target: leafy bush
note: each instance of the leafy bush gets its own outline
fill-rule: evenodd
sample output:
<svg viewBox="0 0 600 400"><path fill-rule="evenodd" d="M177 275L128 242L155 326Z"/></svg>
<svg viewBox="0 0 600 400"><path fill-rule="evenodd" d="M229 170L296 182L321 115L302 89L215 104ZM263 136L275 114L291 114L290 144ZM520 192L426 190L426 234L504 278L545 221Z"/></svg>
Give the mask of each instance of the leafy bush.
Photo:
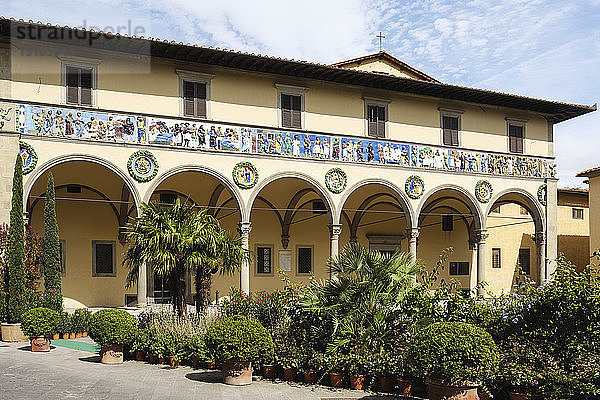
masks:
<svg viewBox="0 0 600 400"><path fill-rule="evenodd" d="M21 328L24 333L30 337L41 336L47 337L52 335L57 332L60 324L60 314L54 310L41 307L32 309L24 313L22 316Z"/></svg>
<svg viewBox="0 0 600 400"><path fill-rule="evenodd" d="M7 315L7 301L8 297L6 292L0 287L0 322L5 321L6 321ZM2 279L0 279L0 285L2 284Z"/></svg>
<svg viewBox="0 0 600 400"><path fill-rule="evenodd" d="M210 353L214 356L217 361L235 360L263 362L271 360L274 355L274 345L270 334L261 324L258 320L249 318L242 316L233 316L222 318L209 327L205 337L205 342Z"/></svg>
<svg viewBox="0 0 600 400"><path fill-rule="evenodd" d="M72 328L74 332L84 332L88 331L89 325L89 321L92 314L89 310L81 308L75 310L72 318Z"/></svg>
<svg viewBox="0 0 600 400"><path fill-rule="evenodd" d="M137 351L144 352L150 351L151 333L150 329L139 329L136 334L131 344L131 351L133 352Z"/></svg>
<svg viewBox="0 0 600 400"><path fill-rule="evenodd" d="M72 322L72 317L69 313L65 312L61 312L61 318L59 328L59 332L62 333L69 333L71 332Z"/></svg>
<svg viewBox="0 0 600 400"><path fill-rule="evenodd" d="M494 374L497 368L499 360L498 350L490 334L482 329L470 324L459 322L442 322L432 324L418 332L410 343L406 356L407 361L415 374L422 377L440 381L451 384L478 383Z"/></svg>
<svg viewBox="0 0 600 400"><path fill-rule="evenodd" d="M131 343L137 331L137 326L135 318L124 310L112 309L103 309L93 314L90 319L89 328L89 336L100 345L126 345Z"/></svg>

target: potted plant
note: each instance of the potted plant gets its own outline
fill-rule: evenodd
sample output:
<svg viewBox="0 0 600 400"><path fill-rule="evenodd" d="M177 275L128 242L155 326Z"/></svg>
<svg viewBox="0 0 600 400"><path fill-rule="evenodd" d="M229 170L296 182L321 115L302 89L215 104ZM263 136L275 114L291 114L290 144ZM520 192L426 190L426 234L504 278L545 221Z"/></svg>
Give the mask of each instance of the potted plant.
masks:
<svg viewBox="0 0 600 400"><path fill-rule="evenodd" d="M90 319L89 330L90 337L101 346L101 362L105 364L119 364L123 362L123 346L131 343L137 331L137 326L135 318L130 314L123 310L113 309L103 309L93 314Z"/></svg>
<svg viewBox="0 0 600 400"><path fill-rule="evenodd" d="M167 364L173 367L177 367L182 360L185 353L184 341L181 335L177 333L173 332L167 332L163 338L163 346L164 352L163 356Z"/></svg>
<svg viewBox="0 0 600 400"><path fill-rule="evenodd" d="M390 393L394 392L397 379L395 375L397 367L397 357L388 351L384 351L374 355L373 364L373 371L377 378L378 385L381 391Z"/></svg>
<svg viewBox="0 0 600 400"><path fill-rule="evenodd" d="M246 385L252 383L252 363L272 359L274 355L274 344L270 334L258 320L237 315L219 319L208 328L205 337L206 346L211 354L218 362L222 362L223 383L233 385Z"/></svg>
<svg viewBox="0 0 600 400"><path fill-rule="evenodd" d="M324 354L313 350L314 349L307 349L301 357L302 360L300 366L304 374L304 380L306 383L313 384L319 382L319 374L327 369L327 365L326 358Z"/></svg>
<svg viewBox="0 0 600 400"><path fill-rule="evenodd" d="M327 362L331 386L338 388L343 387L345 382L345 371L347 364L347 359L345 355L339 354L330 354L327 358Z"/></svg>
<svg viewBox="0 0 600 400"><path fill-rule="evenodd" d="M66 312L62 312L61 315L61 319L60 323L59 332L61 333L62 337L63 340L69 339L69 335L71 322L71 318L70 314Z"/></svg>
<svg viewBox="0 0 600 400"><path fill-rule="evenodd" d="M283 369L284 379L287 381L292 381L296 380L297 375L300 356L300 352L296 345L291 344L285 346L281 351L278 357L279 363Z"/></svg>
<svg viewBox="0 0 600 400"><path fill-rule="evenodd" d="M86 309L81 308L74 311L72 319L73 320L72 325L72 331L76 333L76 338L79 338L87 336L87 327L91 313Z"/></svg>
<svg viewBox="0 0 600 400"><path fill-rule="evenodd" d="M29 310L22 315L21 329L30 339L31 347L31 351L36 352L46 352L50 351L50 339L49 339L58 328L60 323L60 314L54 310L46 308L40 307Z"/></svg>
<svg viewBox="0 0 600 400"><path fill-rule="evenodd" d="M205 343L202 337L194 335L188 338L185 344L185 351L188 357L191 361L194 368L198 368L201 361L205 361L207 358L207 351Z"/></svg>
<svg viewBox="0 0 600 400"><path fill-rule="evenodd" d="M372 362L367 351L361 347L352 349L347 357L347 369L349 376L350 388L356 390L361 390L365 388L367 383L367 378L370 368Z"/></svg>
<svg viewBox="0 0 600 400"><path fill-rule="evenodd" d="M149 340L150 342L149 331L146 329L140 329L135 336L131 344L131 350L135 355L135 359L138 361L142 361L144 360L149 347Z"/></svg>
<svg viewBox="0 0 600 400"><path fill-rule="evenodd" d="M491 377L495 374L499 360L498 350L490 334L484 330L471 324L459 322L442 322L431 324L418 332L412 339L407 350L406 357L409 366L415 374L428 380L430 400L438 400L451 398L455 400L466 399L477 399L477 390L482 381Z"/></svg>

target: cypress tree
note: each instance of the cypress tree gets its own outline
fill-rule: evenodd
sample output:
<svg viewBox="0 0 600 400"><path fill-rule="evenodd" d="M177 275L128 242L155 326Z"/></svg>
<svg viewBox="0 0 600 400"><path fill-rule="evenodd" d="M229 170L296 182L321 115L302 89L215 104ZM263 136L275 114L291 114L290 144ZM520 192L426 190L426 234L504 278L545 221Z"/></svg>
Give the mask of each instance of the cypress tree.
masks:
<svg viewBox="0 0 600 400"><path fill-rule="evenodd" d="M26 298L25 289L25 269L24 236L25 232L23 214L23 183L22 160L19 154L16 160L14 171L10 217L9 233L8 234L7 275L6 279L8 296L7 307L7 321L11 323L16 323L20 322L21 316L25 309Z"/></svg>
<svg viewBox="0 0 600 400"><path fill-rule="evenodd" d="M58 311L62 311L61 278L61 270L60 247L58 227L56 217L55 202L55 193L54 182L52 173L49 173L45 200L44 219L44 250L43 254L44 276L44 284L45 290L49 304L47 306Z"/></svg>

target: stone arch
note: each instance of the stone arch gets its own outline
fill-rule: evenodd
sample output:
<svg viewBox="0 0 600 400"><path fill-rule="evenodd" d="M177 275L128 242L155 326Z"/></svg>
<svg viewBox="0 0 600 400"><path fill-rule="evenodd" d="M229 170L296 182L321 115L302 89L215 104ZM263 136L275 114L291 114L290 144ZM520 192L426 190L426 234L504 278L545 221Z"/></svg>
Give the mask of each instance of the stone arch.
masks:
<svg viewBox="0 0 600 400"><path fill-rule="evenodd" d="M162 173L153 180L151 185L147 190L144 197L144 202L149 202L152 195L159 186L162 183L168 179L168 178L180 173L187 172L199 172L210 176L214 178L228 189L230 193L235 200L241 216L241 222L247 221L246 215L249 214L246 210L240 194L239 192L232 182L219 172L213 169L199 165L182 165L170 169Z"/></svg>
<svg viewBox="0 0 600 400"><path fill-rule="evenodd" d="M370 178L358 182L344 192L345 193L340 200L337 210L336 220L340 222L343 207L350 196L358 189L363 186L371 184L378 184L387 188L398 197L396 198L406 216L407 229L413 228L416 218L407 195L393 183L386 180Z"/></svg>
<svg viewBox="0 0 600 400"><path fill-rule="evenodd" d="M456 199L466 206L470 211L473 217L473 230L480 230L485 229L486 220L483 216L482 211L473 195L463 188L459 186L451 184L444 184L436 187L430 190L422 199L415 213L418 219L419 224L423 213L429 205L428 203L433 196L442 191L448 191L452 193L456 193L458 195Z"/></svg>
<svg viewBox="0 0 600 400"><path fill-rule="evenodd" d="M492 198L488 204L485 215L486 220L492 209L496 206L509 203L517 204L526 209L533 220L536 232L545 232L546 227L545 214L542 206L534 195L525 190L518 188L510 188L501 191Z"/></svg>
<svg viewBox="0 0 600 400"><path fill-rule="evenodd" d="M266 178L256 187L250 196L246 207L247 213L247 221L250 221L250 214L255 201L262 189L263 189L271 183L281 179L287 178L298 179L308 184L318 195L325 203L328 210L329 220L329 224L337 224L339 220L339 216L337 213L335 205L325 188L315 179L305 174L296 172L280 172L282 173L277 173Z"/></svg>
<svg viewBox="0 0 600 400"><path fill-rule="evenodd" d="M33 186L42 175L53 167L67 162L80 161L93 163L99 165L108 169L117 175L128 188L133 198L135 210L139 215L139 206L141 203L140 195L134 182L130 179L129 175L113 163L103 158L87 154L71 154L56 157L46 162L39 167L35 169L25 183L24 188L24 199L29 198ZM26 212L27 203L25 200L24 205L24 212Z"/></svg>

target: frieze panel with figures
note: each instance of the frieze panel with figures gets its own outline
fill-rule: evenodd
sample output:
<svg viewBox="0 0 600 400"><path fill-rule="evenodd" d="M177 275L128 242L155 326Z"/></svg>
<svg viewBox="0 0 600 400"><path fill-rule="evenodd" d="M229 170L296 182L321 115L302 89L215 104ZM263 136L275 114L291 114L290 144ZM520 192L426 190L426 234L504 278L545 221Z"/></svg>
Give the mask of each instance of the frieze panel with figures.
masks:
<svg viewBox="0 0 600 400"><path fill-rule="evenodd" d="M313 159L334 160L370 164L393 165L417 168L514 176L552 178L556 176L555 164L550 160L540 158L470 151L457 149L370 139L244 127L200 121L152 117L130 114L122 114L57 107L18 104L15 108L17 131L22 133L114 142L126 142L142 144L156 144L195 149Z"/></svg>

